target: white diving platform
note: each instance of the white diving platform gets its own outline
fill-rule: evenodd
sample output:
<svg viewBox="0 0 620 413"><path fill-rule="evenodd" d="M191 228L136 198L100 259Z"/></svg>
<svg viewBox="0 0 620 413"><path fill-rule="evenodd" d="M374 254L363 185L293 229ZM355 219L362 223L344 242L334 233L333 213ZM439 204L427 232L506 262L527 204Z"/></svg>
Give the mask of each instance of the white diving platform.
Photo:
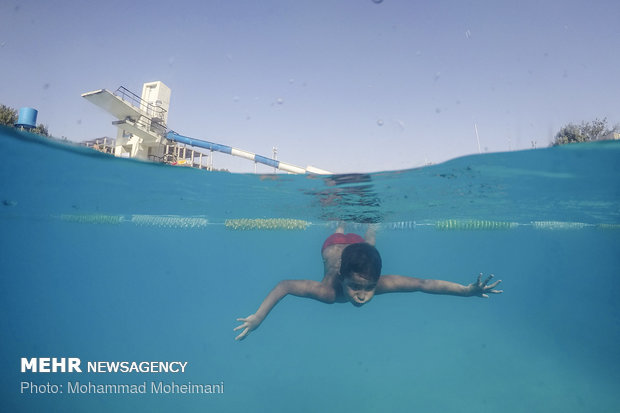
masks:
<svg viewBox="0 0 620 413"><path fill-rule="evenodd" d="M167 129L166 124L170 98L170 89L160 81L143 84L142 98L121 86L114 92L102 89L82 94L82 97L114 116L117 120L112 122L118 129L114 152L115 156L138 158L144 160L154 158L158 159L163 158L165 146Z"/></svg>
<svg viewBox="0 0 620 413"><path fill-rule="evenodd" d="M142 116L146 116L146 114L138 108L126 102L106 89L101 89L99 90L85 93L80 95L92 103L100 107L114 116L118 119L122 119L131 118L135 120L139 119Z"/></svg>
<svg viewBox="0 0 620 413"><path fill-rule="evenodd" d="M143 143L160 143L166 128L161 126L151 123L151 116L144 110L135 106L109 91L105 89L89 92L82 94L83 97L92 103L100 107L120 120L112 122L113 124L126 131L143 139Z"/></svg>

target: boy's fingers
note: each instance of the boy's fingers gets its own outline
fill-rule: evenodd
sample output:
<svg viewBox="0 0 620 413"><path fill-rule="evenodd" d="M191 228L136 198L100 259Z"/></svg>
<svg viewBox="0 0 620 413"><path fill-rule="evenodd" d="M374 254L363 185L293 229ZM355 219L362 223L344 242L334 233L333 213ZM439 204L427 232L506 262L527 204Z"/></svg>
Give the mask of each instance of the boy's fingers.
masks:
<svg viewBox="0 0 620 413"><path fill-rule="evenodd" d="M490 274L486 279L484 282L484 285L487 285L488 283L494 276L493 274Z"/></svg>
<svg viewBox="0 0 620 413"><path fill-rule="evenodd" d="M501 283L501 280L499 280L495 282L490 285L486 286L491 289L495 287L500 283Z"/></svg>
<svg viewBox="0 0 620 413"><path fill-rule="evenodd" d="M235 340L243 340L247 334L249 329L247 327L243 332L236 337Z"/></svg>
<svg viewBox="0 0 620 413"><path fill-rule="evenodd" d="M243 324L239 326L237 326L237 327L233 329L233 331L237 331L243 328L245 328L245 325Z"/></svg>

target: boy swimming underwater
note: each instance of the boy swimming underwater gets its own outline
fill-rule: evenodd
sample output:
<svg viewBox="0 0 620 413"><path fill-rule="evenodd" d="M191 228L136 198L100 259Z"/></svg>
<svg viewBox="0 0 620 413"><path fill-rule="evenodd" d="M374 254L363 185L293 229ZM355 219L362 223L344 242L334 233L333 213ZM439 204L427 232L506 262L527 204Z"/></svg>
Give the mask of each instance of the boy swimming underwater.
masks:
<svg viewBox="0 0 620 413"><path fill-rule="evenodd" d="M255 313L247 317L236 319L243 323L236 327L234 331L243 330L234 340L242 340L258 327L277 303L288 294L317 300L328 304L349 302L358 307L368 303L375 295L396 292L420 292L468 297L473 296L488 298L489 293L498 294L504 291L494 289L502 280L489 284L493 274L482 281L482 274L479 275L477 281L467 286L447 281L426 279L396 275L381 275L381 258L375 246L375 235L374 228L370 226L364 238L356 234L344 234L344 225L340 225L336 231L323 243L322 254L324 265L324 277L321 282L309 280L283 280L269 293Z"/></svg>

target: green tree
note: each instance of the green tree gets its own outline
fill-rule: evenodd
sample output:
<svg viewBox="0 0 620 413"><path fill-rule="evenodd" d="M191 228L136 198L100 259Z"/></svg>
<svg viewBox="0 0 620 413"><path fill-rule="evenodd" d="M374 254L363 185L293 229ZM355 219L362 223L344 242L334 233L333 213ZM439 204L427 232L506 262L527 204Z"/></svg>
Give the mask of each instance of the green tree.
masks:
<svg viewBox="0 0 620 413"><path fill-rule="evenodd" d="M44 136L49 137L49 133L48 129L46 125L40 123L40 124L31 130L32 133L35 133Z"/></svg>
<svg viewBox="0 0 620 413"><path fill-rule="evenodd" d="M606 117L601 120L598 118L591 122L583 122L579 125L571 123L561 128L556 134L552 143L552 146L561 145L571 143L584 142L597 140L613 131L607 127L607 121Z"/></svg>
<svg viewBox="0 0 620 413"><path fill-rule="evenodd" d="M0 125L4 125L13 127L16 122L18 118L16 110L12 108L5 105L0 104Z"/></svg>

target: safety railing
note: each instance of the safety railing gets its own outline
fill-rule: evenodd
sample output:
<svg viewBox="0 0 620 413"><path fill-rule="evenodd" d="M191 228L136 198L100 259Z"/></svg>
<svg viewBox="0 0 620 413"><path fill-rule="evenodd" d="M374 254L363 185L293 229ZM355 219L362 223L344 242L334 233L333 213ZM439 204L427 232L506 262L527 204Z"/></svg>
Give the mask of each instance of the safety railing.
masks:
<svg viewBox="0 0 620 413"><path fill-rule="evenodd" d="M160 106L154 105L144 100L140 97L134 93L122 86L121 86L113 93L124 101L146 113L147 117L157 121L158 123L163 124L165 118L166 110Z"/></svg>
<svg viewBox="0 0 620 413"><path fill-rule="evenodd" d="M82 142L81 145L94 149L101 152L110 154L114 154L115 139L107 137L101 137L103 138L92 139L94 140L86 141Z"/></svg>
<svg viewBox="0 0 620 413"><path fill-rule="evenodd" d="M165 163L170 165L191 167L194 168L211 170L211 166L207 162L209 158L209 155L199 151L177 144L166 144L164 149L163 156L158 156L150 155L149 159L156 162Z"/></svg>

